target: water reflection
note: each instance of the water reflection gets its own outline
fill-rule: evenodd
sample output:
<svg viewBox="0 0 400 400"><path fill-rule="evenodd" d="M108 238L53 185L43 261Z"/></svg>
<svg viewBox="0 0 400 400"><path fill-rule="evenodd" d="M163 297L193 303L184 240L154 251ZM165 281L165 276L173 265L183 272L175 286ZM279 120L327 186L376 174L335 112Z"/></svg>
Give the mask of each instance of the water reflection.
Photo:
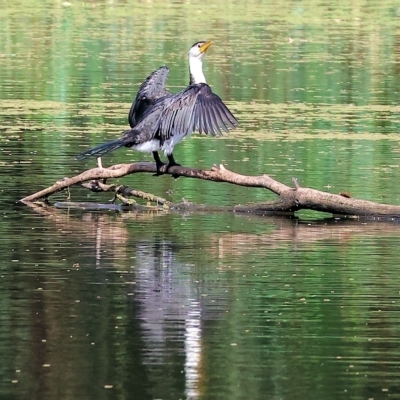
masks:
<svg viewBox="0 0 400 400"><path fill-rule="evenodd" d="M185 389L186 399L196 399L199 395L200 365L202 349L201 341L202 337L202 317L203 307L198 285L193 279L191 272L193 265L180 263L177 259L177 252L171 242L166 241L141 242L137 245L135 262L136 280L135 289L132 294L135 300L140 303L140 314L134 318L140 318L142 331L144 334L143 361L145 365L158 365L162 363L168 363L168 342L175 342L184 343L178 351L185 357L184 366Z"/></svg>
<svg viewBox="0 0 400 400"><path fill-rule="evenodd" d="M199 383L200 379L201 355L202 350L201 343L202 334L201 323L201 312L199 304L197 301L192 301L185 327L185 352L186 356L185 369L185 394L187 399L195 399L199 397L200 393Z"/></svg>
<svg viewBox="0 0 400 400"><path fill-rule="evenodd" d="M210 397L241 398L245 392L255 399L280 397L293 398L300 392L302 398L310 398L315 391L320 398L327 398L327 387L336 399L347 391L356 396L373 397L384 388L394 392L398 337L396 312L399 299L395 267L389 261L398 258L396 248L400 240L399 224L386 222L326 220L322 221L304 221L225 214L203 215L170 215L123 213L70 213L52 208L38 207L25 217L31 227L33 219L42 233L40 239L44 253L37 247L38 238L25 243L14 256L20 268L18 280L7 272L0 283L3 290L20 289L10 305L15 317L12 332L4 324L0 332L5 341L13 340L21 350L18 362L10 352L6 362L23 372L24 380L14 371L5 372L5 380L18 379L19 385L14 388L20 394L27 389L27 383L39 376L45 381L38 391L42 399L67 390L77 396L81 387L87 388L90 397L109 386L115 395L137 392L137 398L185 398L192 399ZM64 380L53 380L62 373ZM86 384L83 376L91 376ZM386 376L382 377L383 361Z"/></svg>
<svg viewBox="0 0 400 400"><path fill-rule="evenodd" d="M319 398L327 398L327 387L337 399L347 390L354 397L375 397L386 388L392 393L396 390L398 334L396 313L399 299L396 266L400 261L397 246L400 236L399 224L385 222L328 220L320 221L303 221L281 218L264 218L233 214L180 215L94 212L90 213L70 212L43 207L33 207L29 213L25 212L22 232L19 213L9 215L10 224L9 237L15 237L17 229L21 238L28 238L10 254L4 241L1 245L5 260L12 260L3 266L1 285L3 297L2 325L0 329L0 351L6 356L0 364L3 382L18 381L13 390L21 395L29 391L39 379L43 381L36 390L40 398L51 397L55 392L79 394L82 387L86 389L86 398L97 398L100 390L111 390L117 395L135 392L138 398L164 398L167 392L171 398L242 398L246 393L257 400L266 397L308 398L316 393ZM14 343L17 350L8 351L9 343Z"/></svg>
<svg viewBox="0 0 400 400"><path fill-rule="evenodd" d="M127 127L126 117L134 92L149 72L164 64L171 66L170 89L175 92L187 83L186 51L195 40L212 37L216 43L205 64L208 81L239 117L242 128L221 141L196 136L177 147L177 157L187 160L190 167L207 168L219 161L237 172L256 175L267 173L288 184L295 175L303 185L334 192L349 191L354 197L399 204L399 155L399 63L398 4L393 0L345 3L297 2L216 2L210 4L145 1L35 2L6 3L0 15L0 169L3 176L0 233L0 398L65 398L206 399L277 398L359 399L395 397L400 390L398 381L399 339L399 226L397 222L347 221L315 221L268 218L226 214L191 215L100 212L84 213L41 207L29 209L12 206L16 200L92 165L77 164L71 157L87 146L115 138ZM250 191L207 182L140 176L127 180L129 185L161 195L172 191L170 201L186 200L209 204L233 204L270 199L264 190ZM72 190L73 201L109 201L100 196ZM143 156L122 151L107 163L141 160ZM55 198L65 200L64 192Z"/></svg>

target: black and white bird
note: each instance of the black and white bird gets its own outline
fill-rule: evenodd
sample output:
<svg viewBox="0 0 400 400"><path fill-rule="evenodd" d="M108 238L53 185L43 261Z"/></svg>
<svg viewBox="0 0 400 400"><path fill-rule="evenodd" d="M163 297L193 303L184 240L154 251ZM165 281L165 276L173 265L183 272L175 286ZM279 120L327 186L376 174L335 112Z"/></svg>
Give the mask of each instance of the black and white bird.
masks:
<svg viewBox="0 0 400 400"><path fill-rule="evenodd" d="M179 165L174 161L173 152L174 146L184 138L196 131L215 136L236 128L238 124L237 120L218 96L213 93L204 76L202 65L203 57L213 41L201 41L194 44L188 52L190 79L189 86L175 95L164 89L169 70L166 66L161 67L148 76L141 86L131 107L128 118L131 129L125 131L119 139L105 143L81 153L75 158L82 159L92 156L99 157L122 147L130 147L143 152L152 152L157 165L157 172L166 171L170 166ZM168 159L168 163L164 165L159 156L158 151L163 151Z"/></svg>

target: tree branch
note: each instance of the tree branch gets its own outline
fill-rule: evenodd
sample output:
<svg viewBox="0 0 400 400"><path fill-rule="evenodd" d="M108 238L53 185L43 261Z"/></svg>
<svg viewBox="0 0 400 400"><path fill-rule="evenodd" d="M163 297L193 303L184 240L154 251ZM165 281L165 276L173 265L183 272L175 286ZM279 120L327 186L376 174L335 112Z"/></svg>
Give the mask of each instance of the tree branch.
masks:
<svg viewBox="0 0 400 400"><path fill-rule="evenodd" d="M400 206L381 204L369 201L351 198L346 194L333 194L312 189L301 187L297 180L293 177L294 189L266 175L256 176L246 176L228 170L222 165L214 166L209 170L201 170L177 166L170 167L167 173L175 177L182 177L193 178L217 182L224 182L247 187L255 187L264 188L279 196L278 200L259 204L241 205L232 206L225 208L237 212L248 212L263 213L276 212L293 213L302 209L307 209L341 215L351 215L365 216L369 215L393 217L400 217ZM137 196L157 203L172 209L203 209L212 210L216 208L186 202L174 204L160 197L121 186L115 185L107 185L105 181L111 178L117 178L136 173L157 173L156 164L147 162L138 162L140 163L114 165L107 168L93 168L71 178L64 178L47 188L22 199L22 203L31 203L42 199L46 199L53 194L74 185L80 184L93 191L113 191L125 202L130 203L125 197L130 196Z"/></svg>

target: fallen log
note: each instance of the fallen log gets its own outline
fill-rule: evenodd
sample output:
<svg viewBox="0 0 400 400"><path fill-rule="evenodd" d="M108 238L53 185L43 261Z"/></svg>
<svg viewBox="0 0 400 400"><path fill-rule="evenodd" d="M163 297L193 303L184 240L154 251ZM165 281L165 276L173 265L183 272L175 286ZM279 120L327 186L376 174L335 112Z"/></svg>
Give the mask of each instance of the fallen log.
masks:
<svg viewBox="0 0 400 400"><path fill-rule="evenodd" d="M110 185L105 182L109 179L117 178L136 173L149 173L156 174L156 164L147 162L137 162L139 163L113 165L107 168L93 168L71 178L63 178L49 187L19 200L25 204L40 201L47 201L50 196L62 190L68 189L74 185L80 185L94 192L104 192L109 191L115 193L115 200L119 199L124 204L132 203L129 197L139 197L155 203L164 209L181 209L185 208L207 210L223 209L238 212L271 213L294 213L301 210L312 210L344 216L373 216L400 217L400 206L379 203L353 198L347 193L334 194L300 186L297 179L293 178L293 187L288 186L265 174L260 176L249 176L238 174L225 168L222 164L218 166L214 165L210 170L201 170L178 166L171 167L166 173L176 177L193 178L218 182L224 182L242 186L264 188L276 194L279 198L273 201L254 204L227 206L229 207L211 207L185 202L175 204L155 195L128 188L122 185Z"/></svg>

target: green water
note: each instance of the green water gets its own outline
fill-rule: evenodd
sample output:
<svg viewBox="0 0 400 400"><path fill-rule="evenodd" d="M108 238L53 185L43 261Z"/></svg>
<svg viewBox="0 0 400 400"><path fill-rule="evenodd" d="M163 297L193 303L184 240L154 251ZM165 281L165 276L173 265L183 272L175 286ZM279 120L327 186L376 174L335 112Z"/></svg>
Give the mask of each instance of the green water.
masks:
<svg viewBox="0 0 400 400"><path fill-rule="evenodd" d="M334 193L349 191L353 197L400 205L400 4L396 1L352 1L218 2L104 1L75 2L23 0L0 6L0 171L2 179L0 205L0 398L8 399L366 399L400 398L400 284L398 280L400 229L398 222L343 221L303 211L297 218L272 218L224 213L194 214L143 213L106 211L82 212L18 205L17 200L95 165L95 160L77 162L73 156L89 147L117 137L127 126L127 113L138 86L149 73L165 63L171 69L167 87L176 92L188 83L186 52L196 40L214 39L203 66L207 81L240 120L239 129L219 139L195 135L175 147L175 160L190 167L207 168L218 162L237 172L250 175L270 174L289 186L294 176L303 185ZM118 182L179 202L182 198L199 203L228 205L274 199L274 195L261 190L187 179L134 174ZM103 159L105 164L153 159L150 155L122 149ZM70 188L71 201L107 202L111 195L90 193L81 188ZM58 193L51 199L65 201L69 193Z"/></svg>

